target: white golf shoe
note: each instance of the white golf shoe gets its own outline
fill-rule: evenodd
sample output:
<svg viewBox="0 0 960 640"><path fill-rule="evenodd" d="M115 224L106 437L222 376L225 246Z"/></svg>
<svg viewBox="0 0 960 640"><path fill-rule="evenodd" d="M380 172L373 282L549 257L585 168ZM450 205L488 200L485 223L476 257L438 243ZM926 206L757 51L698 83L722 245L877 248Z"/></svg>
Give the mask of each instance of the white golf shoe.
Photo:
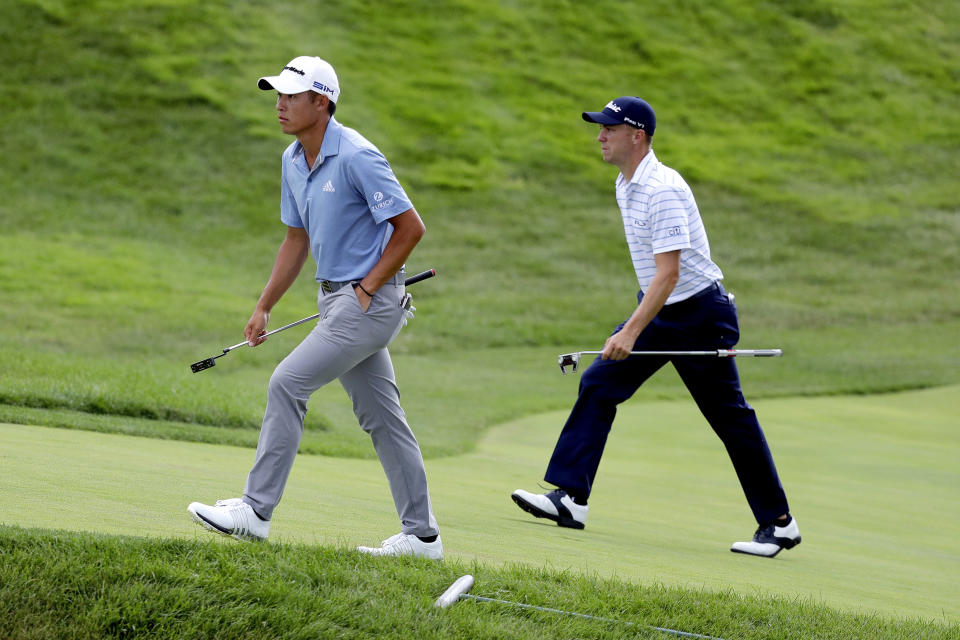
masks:
<svg viewBox="0 0 960 640"><path fill-rule="evenodd" d="M564 490L558 489L545 494L534 494L518 488L511 496L514 502L523 510L539 518L545 518L555 521L558 526L579 529L584 529L588 511L588 505L577 505Z"/></svg>
<svg viewBox="0 0 960 640"><path fill-rule="evenodd" d="M357 551L374 556L411 556L422 557L435 560L443 560L443 549L441 539L438 535L436 540L429 543L421 541L418 537L412 534L399 533L383 541L380 547L357 546Z"/></svg>
<svg viewBox="0 0 960 640"><path fill-rule="evenodd" d="M267 539L270 527L270 521L261 520L256 514L251 506L238 497L224 500L219 500L212 506L196 502L191 503L187 509L194 521L211 531L240 540L257 541L262 541Z"/></svg>
<svg viewBox="0 0 960 640"><path fill-rule="evenodd" d="M797 545L801 542L801 536L795 519L791 516L785 525L781 527L774 523L758 528L752 540L747 542L734 542L731 548L733 552L771 558L775 556L783 549L790 549Z"/></svg>

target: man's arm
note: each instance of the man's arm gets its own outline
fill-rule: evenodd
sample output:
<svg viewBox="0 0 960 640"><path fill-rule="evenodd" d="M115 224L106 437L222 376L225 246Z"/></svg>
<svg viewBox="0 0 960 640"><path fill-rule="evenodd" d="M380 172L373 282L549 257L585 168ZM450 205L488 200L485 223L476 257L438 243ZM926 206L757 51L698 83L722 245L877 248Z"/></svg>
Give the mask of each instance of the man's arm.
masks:
<svg viewBox="0 0 960 640"><path fill-rule="evenodd" d="M265 340L259 337L265 330L272 308L295 281L309 254L309 236L304 228L287 227L287 234L281 245L268 282L258 301L254 311L244 330L244 334L250 346L257 346Z"/></svg>
<svg viewBox="0 0 960 640"><path fill-rule="evenodd" d="M662 308L672 292L679 278L680 250L654 254L656 272L641 302L621 330L607 339L601 355L602 359L622 360L626 358L633 349L637 337Z"/></svg>
<svg viewBox="0 0 960 640"><path fill-rule="evenodd" d="M393 227L393 232L379 260L373 268L360 282L361 289L355 290L364 312L368 309L373 294L397 273L406 261L413 249L424 235L426 229L416 210L412 208L387 220Z"/></svg>

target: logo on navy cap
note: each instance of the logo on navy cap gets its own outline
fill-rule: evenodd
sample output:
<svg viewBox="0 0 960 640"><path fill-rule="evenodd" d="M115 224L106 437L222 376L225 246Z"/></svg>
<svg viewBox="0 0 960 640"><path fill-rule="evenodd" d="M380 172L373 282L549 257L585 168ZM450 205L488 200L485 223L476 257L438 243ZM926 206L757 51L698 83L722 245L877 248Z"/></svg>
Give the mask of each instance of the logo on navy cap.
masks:
<svg viewBox="0 0 960 640"><path fill-rule="evenodd" d="M583 120L605 126L613 126L624 123L641 130L652 136L656 127L656 116L651 106L639 97L633 96L622 96L609 101L601 111L595 112L586 111L582 113Z"/></svg>

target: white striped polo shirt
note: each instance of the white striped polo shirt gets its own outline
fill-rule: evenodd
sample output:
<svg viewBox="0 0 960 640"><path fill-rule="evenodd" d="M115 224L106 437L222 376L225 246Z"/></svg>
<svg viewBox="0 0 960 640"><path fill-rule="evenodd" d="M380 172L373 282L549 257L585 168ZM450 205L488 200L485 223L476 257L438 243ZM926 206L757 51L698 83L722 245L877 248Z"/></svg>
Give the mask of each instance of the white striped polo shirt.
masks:
<svg viewBox="0 0 960 640"><path fill-rule="evenodd" d="M680 269L678 282L665 304L671 304L685 300L723 278L721 270L711 259L708 239L692 192L679 173L659 162L651 148L640 164L629 182L619 173L616 183L616 196L622 215L627 242L641 291L647 291L656 271L654 254L680 250Z"/></svg>

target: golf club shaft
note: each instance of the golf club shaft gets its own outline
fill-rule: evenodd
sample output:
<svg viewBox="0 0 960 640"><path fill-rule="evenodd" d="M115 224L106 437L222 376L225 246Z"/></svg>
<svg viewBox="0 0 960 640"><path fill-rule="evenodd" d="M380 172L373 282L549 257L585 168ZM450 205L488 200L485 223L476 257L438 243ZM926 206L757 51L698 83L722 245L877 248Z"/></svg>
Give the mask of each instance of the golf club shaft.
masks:
<svg viewBox="0 0 960 640"><path fill-rule="evenodd" d="M317 313L273 330L262 335L259 337L264 339L271 335L320 317L321 314ZM223 350L224 354L242 346L249 344L246 340Z"/></svg>
<svg viewBox="0 0 960 640"><path fill-rule="evenodd" d="M672 356L705 356L728 357L740 356L749 357L777 357L782 356L782 349L719 349L717 350L689 350L685 351L681 350L673 351L631 351L629 355ZM577 353L582 355L589 354L599 355L603 351L582 351Z"/></svg>
<svg viewBox="0 0 960 640"><path fill-rule="evenodd" d="M479 602L502 604L520 608L564 615L585 619L631 626L635 626L653 630L678 637L708 640L723 640L713 636L681 631L667 628L641 625L631 622L596 616L569 611L499 599L483 597L467 593L462 593L457 597L462 600L473 600Z"/></svg>
<svg viewBox="0 0 960 640"><path fill-rule="evenodd" d="M318 313L291 323L263 334L260 338L266 338L272 335L285 330L320 317L321 314ZM404 285L408 286L437 275L435 269L431 269L410 277L404 281ZM249 344L247 340L235 345L223 349L223 355L233 350Z"/></svg>

